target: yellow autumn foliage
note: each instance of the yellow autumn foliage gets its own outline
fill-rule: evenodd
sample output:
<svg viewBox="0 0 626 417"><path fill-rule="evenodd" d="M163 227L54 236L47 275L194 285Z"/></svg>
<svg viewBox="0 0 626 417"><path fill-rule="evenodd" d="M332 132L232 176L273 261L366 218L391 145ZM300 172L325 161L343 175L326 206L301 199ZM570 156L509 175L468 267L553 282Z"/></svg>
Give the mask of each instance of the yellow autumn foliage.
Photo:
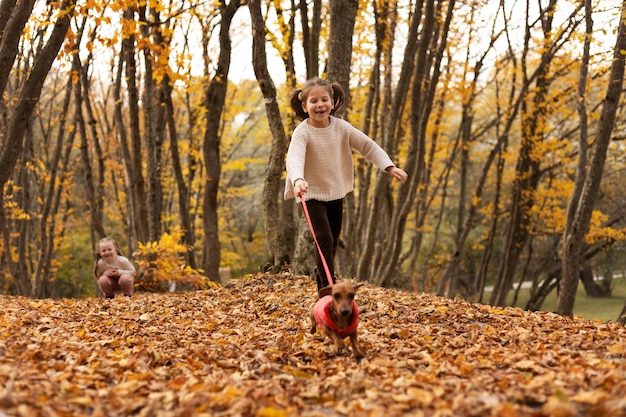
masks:
<svg viewBox="0 0 626 417"><path fill-rule="evenodd" d="M201 289L217 285L208 280L201 272L186 265L184 259L184 253L191 249L181 243L183 233L181 227L176 227L169 233L164 233L159 241L142 243L138 243L138 249L133 253L134 261L139 267L138 276L135 282L136 288L141 291L158 292L167 291L173 283L182 284L185 289Z"/></svg>

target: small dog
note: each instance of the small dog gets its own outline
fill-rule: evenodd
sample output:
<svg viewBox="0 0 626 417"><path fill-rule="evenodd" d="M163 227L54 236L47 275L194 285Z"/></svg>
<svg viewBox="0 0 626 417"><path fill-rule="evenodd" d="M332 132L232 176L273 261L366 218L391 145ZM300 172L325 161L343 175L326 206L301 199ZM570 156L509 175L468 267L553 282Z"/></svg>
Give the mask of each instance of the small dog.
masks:
<svg viewBox="0 0 626 417"><path fill-rule="evenodd" d="M364 358L364 354L358 344L358 335L357 330L358 324L359 308L357 304L354 300L356 291L363 283L353 284L346 281L342 281L320 291L320 298L313 306L310 311L311 326L310 333L315 334L318 325L330 339L332 339L337 347L337 353L343 352L346 348L343 339L349 336L354 356L358 359Z"/></svg>

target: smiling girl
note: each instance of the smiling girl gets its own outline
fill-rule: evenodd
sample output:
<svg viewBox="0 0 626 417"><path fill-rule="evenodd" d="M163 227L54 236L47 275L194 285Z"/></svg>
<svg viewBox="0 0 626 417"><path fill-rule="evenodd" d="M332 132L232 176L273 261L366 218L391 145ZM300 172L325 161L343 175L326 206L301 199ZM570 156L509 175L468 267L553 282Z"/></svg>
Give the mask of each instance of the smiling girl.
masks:
<svg viewBox="0 0 626 417"><path fill-rule="evenodd" d="M133 296L135 267L128 259L121 254L117 241L111 238L103 238L98 242L94 272L99 286L106 298L113 298L116 291L122 291L125 296Z"/></svg>
<svg viewBox="0 0 626 417"><path fill-rule="evenodd" d="M344 104L344 92L340 85L318 78L307 80L303 88L294 90L290 97L290 104L297 117L302 121L294 130L288 150L286 162L286 172L285 199L302 197L306 202L315 234L331 275L334 276L334 257L337 251L342 223L343 199L354 188L354 173L352 149L357 151L370 162L404 184L409 176L405 171L395 166L386 152L373 140L345 120L335 117L334 113ZM329 284L319 253L316 252L315 260L318 272L316 277L318 292Z"/></svg>

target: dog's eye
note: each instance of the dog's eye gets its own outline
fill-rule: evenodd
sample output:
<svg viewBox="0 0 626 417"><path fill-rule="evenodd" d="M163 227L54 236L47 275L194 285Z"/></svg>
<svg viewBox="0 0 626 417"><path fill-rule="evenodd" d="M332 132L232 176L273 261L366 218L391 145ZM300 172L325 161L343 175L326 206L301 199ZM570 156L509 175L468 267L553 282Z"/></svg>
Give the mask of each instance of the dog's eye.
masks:
<svg viewBox="0 0 626 417"><path fill-rule="evenodd" d="M354 293L350 293L348 296L349 301L350 300L354 300L355 296L355 294Z"/></svg>
<svg viewBox="0 0 626 417"><path fill-rule="evenodd" d="M341 298L341 294L337 293L335 294L333 294L333 296L334 300L339 301Z"/></svg>

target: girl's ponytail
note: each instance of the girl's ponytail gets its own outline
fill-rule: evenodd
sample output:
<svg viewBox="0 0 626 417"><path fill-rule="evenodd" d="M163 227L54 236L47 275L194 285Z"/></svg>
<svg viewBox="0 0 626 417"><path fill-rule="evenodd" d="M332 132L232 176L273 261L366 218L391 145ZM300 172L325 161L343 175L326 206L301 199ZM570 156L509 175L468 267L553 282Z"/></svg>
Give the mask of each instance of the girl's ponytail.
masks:
<svg viewBox="0 0 626 417"><path fill-rule="evenodd" d="M96 279L99 278L97 275L98 264L102 257L99 252L96 252L96 257L94 265L94 269L93 271L96 278Z"/></svg>
<svg viewBox="0 0 626 417"><path fill-rule="evenodd" d="M334 115L336 111L344 105L345 98L345 94L340 84L336 82L331 83L331 88L333 93L333 97L334 107L331 111L331 115Z"/></svg>
<svg viewBox="0 0 626 417"><path fill-rule="evenodd" d="M292 90L290 97L290 104L296 116L300 120L304 120L309 116L304 110L302 106L302 88Z"/></svg>

